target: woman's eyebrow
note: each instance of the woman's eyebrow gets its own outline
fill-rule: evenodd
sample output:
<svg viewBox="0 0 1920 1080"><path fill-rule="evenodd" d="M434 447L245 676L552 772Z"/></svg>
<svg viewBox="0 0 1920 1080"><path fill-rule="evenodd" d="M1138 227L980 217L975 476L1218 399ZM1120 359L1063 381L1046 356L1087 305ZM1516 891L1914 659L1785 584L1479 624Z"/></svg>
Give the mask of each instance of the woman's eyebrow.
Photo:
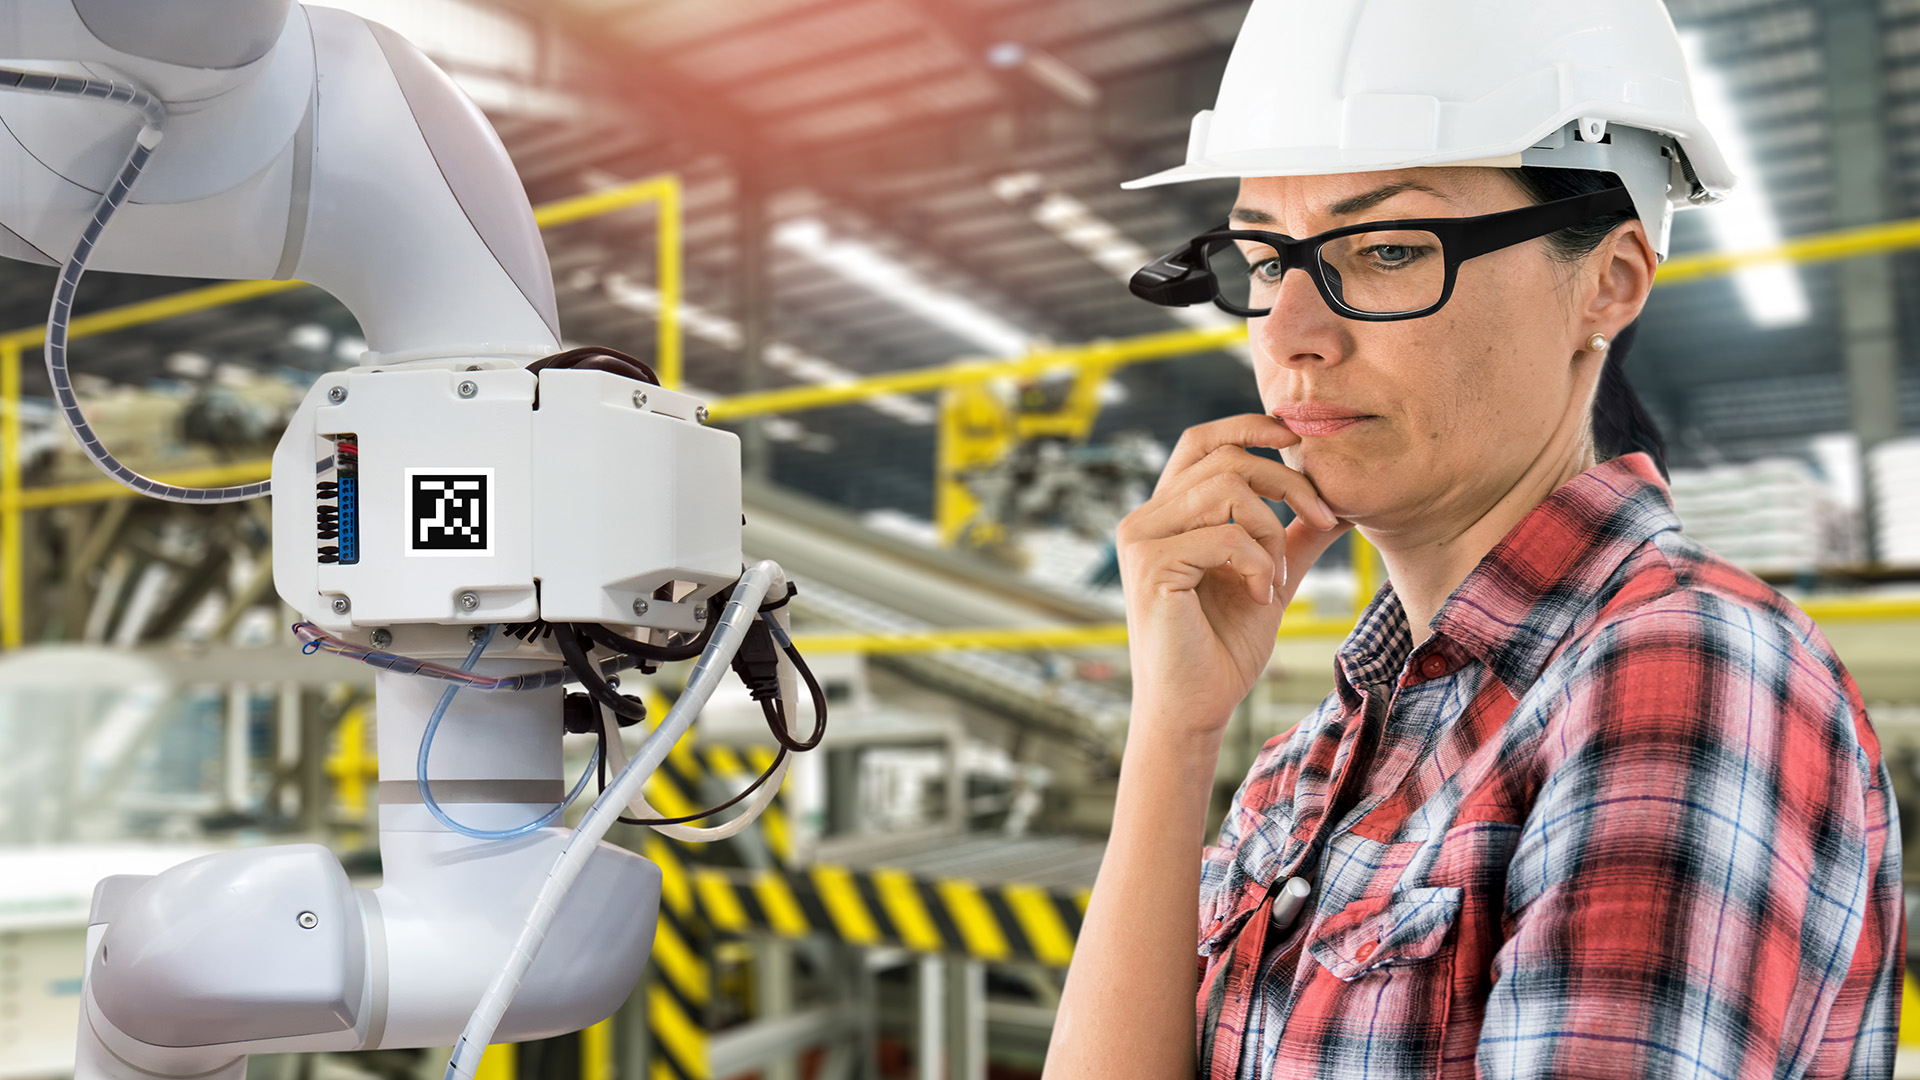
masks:
<svg viewBox="0 0 1920 1080"><path fill-rule="evenodd" d="M1323 211L1324 216L1332 217L1349 216L1372 208L1400 194L1411 191L1421 192L1451 202L1451 197L1445 193L1415 181L1407 180L1393 183L1363 194L1351 197L1332 204ZM1278 219L1265 211L1252 207L1236 206L1229 215L1230 220L1261 226L1279 225Z"/></svg>
<svg viewBox="0 0 1920 1080"><path fill-rule="evenodd" d="M1410 191L1418 191L1446 201L1452 201L1447 194L1414 181L1408 180L1389 184L1375 190L1337 202L1326 208L1325 215L1334 217L1351 215L1370 209L1395 196Z"/></svg>

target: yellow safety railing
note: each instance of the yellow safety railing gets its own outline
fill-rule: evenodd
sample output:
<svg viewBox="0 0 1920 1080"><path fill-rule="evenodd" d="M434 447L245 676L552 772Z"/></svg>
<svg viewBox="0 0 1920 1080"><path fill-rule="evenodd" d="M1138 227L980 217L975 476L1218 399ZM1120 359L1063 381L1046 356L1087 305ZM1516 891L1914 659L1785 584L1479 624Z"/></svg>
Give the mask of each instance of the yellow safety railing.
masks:
<svg viewBox="0 0 1920 1080"><path fill-rule="evenodd" d="M29 489L22 488L20 411L22 366L25 350L43 345L46 329L41 325L0 334L0 647L11 648L21 644L23 518L24 510L134 496L133 492L112 480ZM656 208L656 263L660 304L656 334L656 370L667 387L682 385L684 362L679 328L683 285L682 225L682 185L677 175L665 174L541 205L533 210L536 223L543 230L650 203ZM69 339L74 341L309 286L296 280L226 282L75 317L69 325ZM184 486L219 486L263 479L270 475L270 462L260 461L163 473L155 479Z"/></svg>
<svg viewBox="0 0 1920 1080"><path fill-rule="evenodd" d="M1245 341L1245 326L1184 330L1038 351L1002 360L968 360L829 384L791 387L719 399L708 404L715 421L844 405L878 395L932 392L952 385L1002 378L1027 378L1058 369L1097 365L1110 368L1219 350ZM43 342L43 327L32 327L0 335L0 647L19 644L21 517L25 509L132 496L132 492L110 481L25 490L20 485L19 440L20 365L24 351ZM678 386L683 370L678 326L682 288L681 187L670 174L544 205L534 213L542 227L566 224L650 201L659 207L659 281L658 368L664 383ZM1654 284L1662 287L1723 276L1768 263L1814 264L1920 248L1920 217L1804 237L1766 248L1675 257L1662 265ZM297 281L228 282L75 318L70 334L75 338L100 334L302 287ZM1808 603L1807 610L1821 619L1904 618L1920 615L1903 602L1861 598ZM935 644L1001 630L845 637L871 650L918 651L941 648L1010 646ZM213 485L243 482L268 476L269 462L256 462L161 475L169 483ZM1091 627L1058 634L1086 633L1092 643L1110 644L1113 628Z"/></svg>

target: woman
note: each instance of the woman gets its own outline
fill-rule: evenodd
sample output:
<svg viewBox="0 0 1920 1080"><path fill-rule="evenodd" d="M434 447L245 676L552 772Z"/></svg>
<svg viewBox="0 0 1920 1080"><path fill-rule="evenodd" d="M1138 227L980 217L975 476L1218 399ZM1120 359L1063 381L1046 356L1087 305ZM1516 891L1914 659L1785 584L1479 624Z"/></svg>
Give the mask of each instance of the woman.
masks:
<svg viewBox="0 0 1920 1080"><path fill-rule="evenodd" d="M1215 302L1247 317L1264 414L1225 418L1187 431L1154 494L1118 531L1136 693L1112 834L1055 1026L1049 1077L1889 1076L1904 950L1898 831L1888 775L1857 690L1821 634L1791 603L1683 536L1665 493L1659 440L1619 369L1665 248L1669 206L1716 198L1731 182L1686 102L1684 62L1659 0L1578 4L1256 0L1229 64L1218 110L1198 120L1190 163L1162 177L1242 176L1229 224L1142 271L1134 291L1163 303ZM1268 744L1241 788L1215 847L1200 843L1223 727L1268 660L1287 603L1309 565L1350 527L1378 548L1391 578L1337 654L1335 692L1310 718ZM1619 78L1615 102L1503 99L1514 142L1448 141L1450 131L1498 129L1460 115L1545 66L1564 92L1594 54ZM1365 98L1415 97L1425 78L1440 121L1422 129ZM1662 119L1647 102L1661 76L1681 88ZM1328 140L1315 108L1342 118L1338 146ZM1474 71L1457 73L1463 41L1479 43ZM1262 499L1285 501L1297 517L1285 528Z"/></svg>

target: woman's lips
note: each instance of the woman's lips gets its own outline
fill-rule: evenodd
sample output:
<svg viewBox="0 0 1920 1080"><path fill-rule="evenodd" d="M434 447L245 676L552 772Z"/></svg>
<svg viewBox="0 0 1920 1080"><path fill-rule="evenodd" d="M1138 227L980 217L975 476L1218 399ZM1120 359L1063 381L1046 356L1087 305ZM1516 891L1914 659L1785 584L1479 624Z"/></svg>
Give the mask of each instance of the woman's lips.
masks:
<svg viewBox="0 0 1920 1080"><path fill-rule="evenodd" d="M1273 414L1291 430L1302 437L1321 437L1330 436L1371 418L1367 415L1357 414L1346 408L1309 403L1275 410Z"/></svg>

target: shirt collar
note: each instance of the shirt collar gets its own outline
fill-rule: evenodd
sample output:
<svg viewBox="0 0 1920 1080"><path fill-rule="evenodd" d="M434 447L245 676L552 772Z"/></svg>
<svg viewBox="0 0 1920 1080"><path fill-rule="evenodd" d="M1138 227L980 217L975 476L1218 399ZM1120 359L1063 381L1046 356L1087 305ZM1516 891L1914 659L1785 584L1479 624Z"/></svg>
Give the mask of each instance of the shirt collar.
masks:
<svg viewBox="0 0 1920 1080"><path fill-rule="evenodd" d="M1651 458L1638 452L1605 462L1567 482L1527 514L1464 580L1433 619L1430 627L1485 663L1515 698L1522 696L1583 614L1591 610L1602 588L1631 553L1658 533L1681 528L1665 485ZM1412 649L1406 614L1390 586L1375 598L1340 651L1340 666L1347 681L1358 685L1394 679Z"/></svg>

